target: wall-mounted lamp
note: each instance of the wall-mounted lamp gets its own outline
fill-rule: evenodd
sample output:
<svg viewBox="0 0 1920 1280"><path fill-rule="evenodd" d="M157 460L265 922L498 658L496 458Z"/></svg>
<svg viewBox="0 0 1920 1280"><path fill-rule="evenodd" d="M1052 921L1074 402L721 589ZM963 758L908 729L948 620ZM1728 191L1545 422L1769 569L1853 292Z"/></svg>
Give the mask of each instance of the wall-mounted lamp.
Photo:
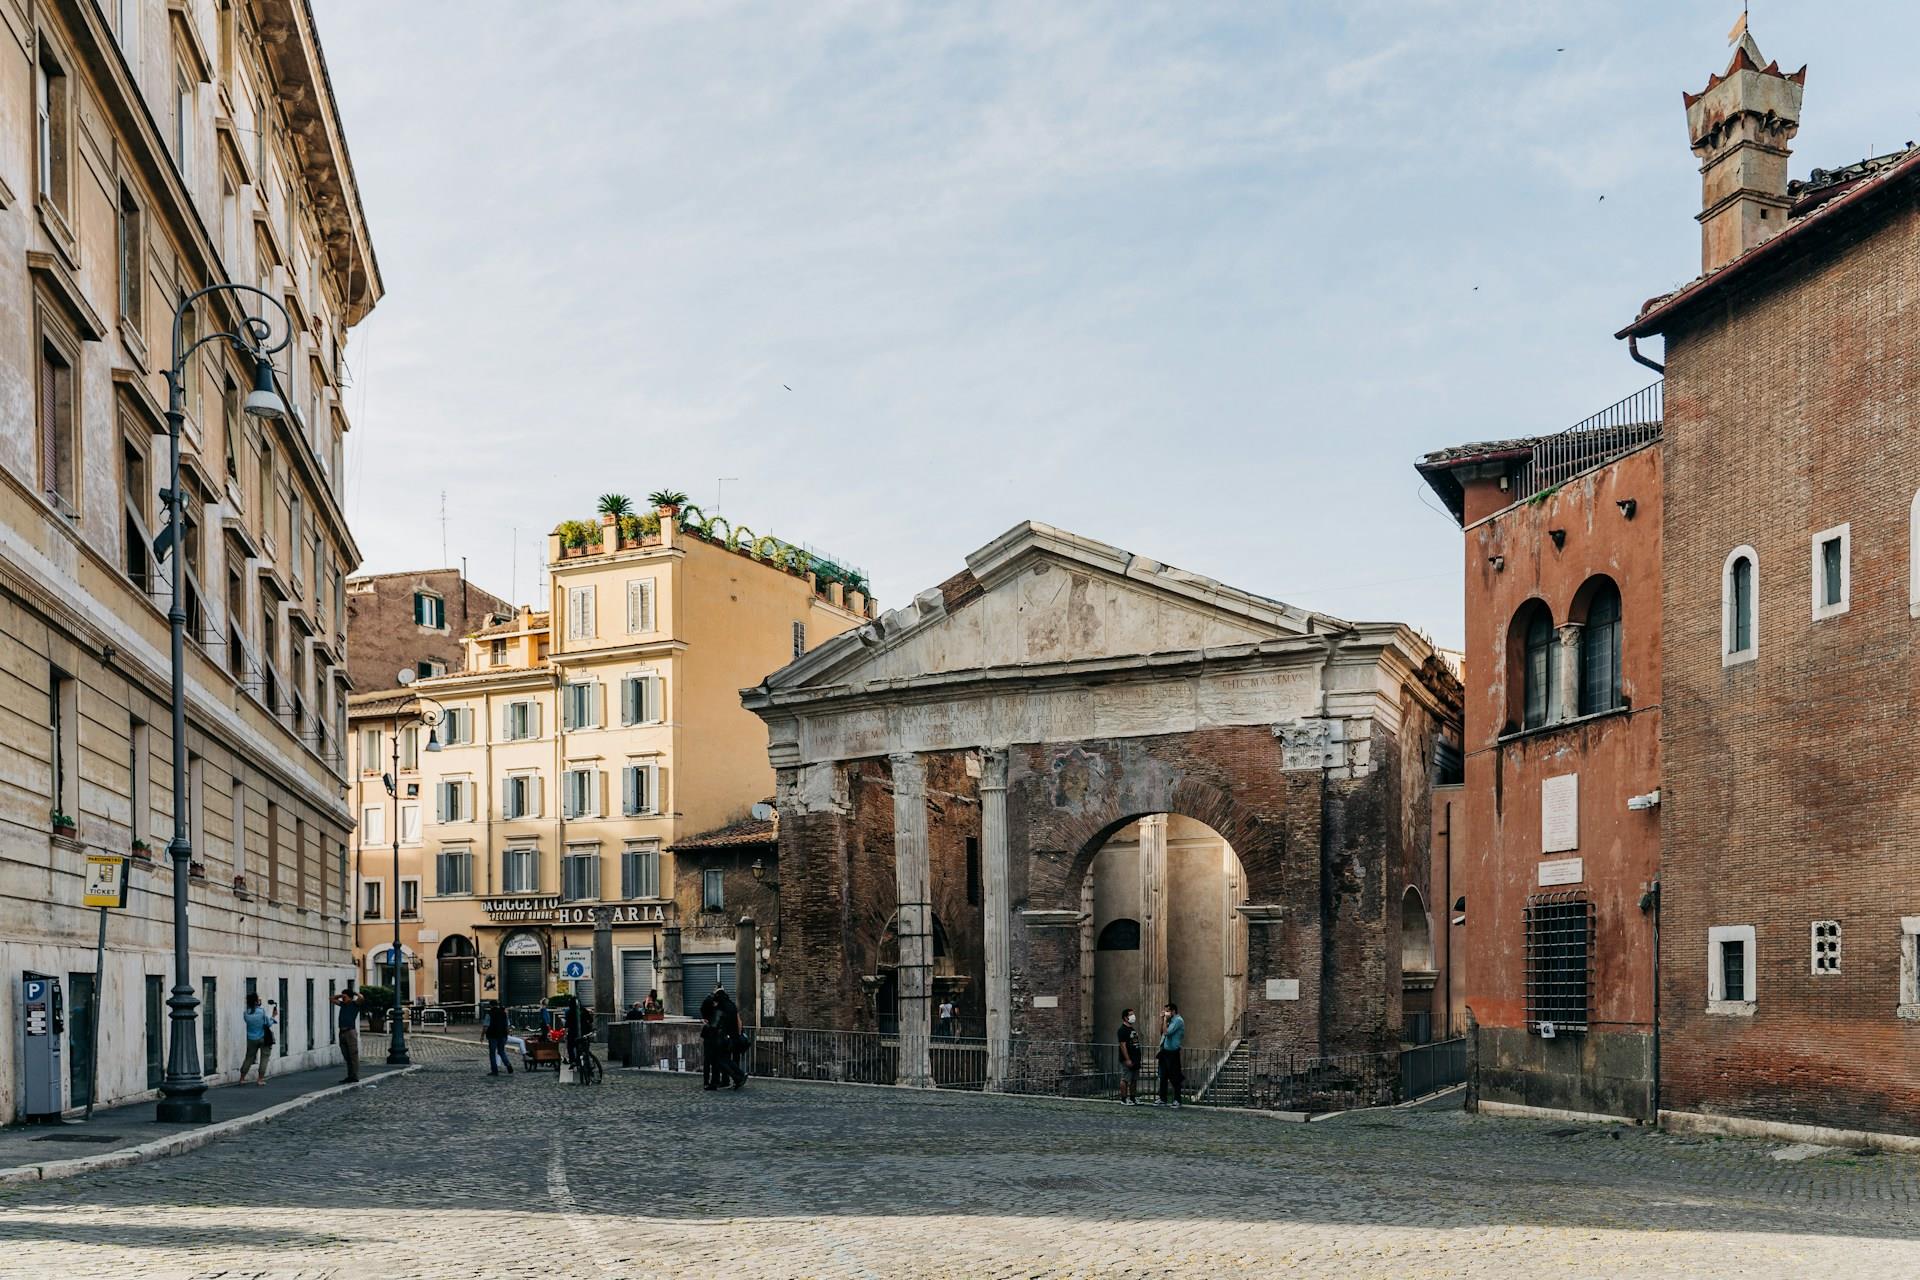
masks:
<svg viewBox="0 0 1920 1280"><path fill-rule="evenodd" d="M1550 529L1549 535L1557 550L1563 548L1566 538L1566 533L1565 529Z"/></svg>
<svg viewBox="0 0 1920 1280"><path fill-rule="evenodd" d="M1624 518L1630 521L1634 518L1637 510L1637 499L1629 498L1616 501L1616 503Z"/></svg>
<svg viewBox="0 0 1920 1280"><path fill-rule="evenodd" d="M1488 557L1488 560L1496 573L1503 572L1504 568L1504 556L1495 554Z"/></svg>

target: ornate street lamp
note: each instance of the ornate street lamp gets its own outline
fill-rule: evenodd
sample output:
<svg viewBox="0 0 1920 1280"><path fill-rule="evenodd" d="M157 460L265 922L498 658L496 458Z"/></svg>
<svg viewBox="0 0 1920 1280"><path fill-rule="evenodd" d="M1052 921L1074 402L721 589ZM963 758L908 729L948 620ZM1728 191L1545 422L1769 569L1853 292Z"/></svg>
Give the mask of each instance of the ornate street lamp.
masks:
<svg viewBox="0 0 1920 1280"><path fill-rule="evenodd" d="M386 1060L389 1065L408 1065L411 1061L404 1033L405 1016L400 997L400 977L403 958L400 930L402 910L401 904L399 784L401 731L408 727L426 727L429 731L425 750L436 753L442 749L437 737L437 727L444 719L445 709L431 698L414 695L395 709L393 722L392 771L383 775L386 791L395 801L393 829L393 936L389 954L390 988L393 998L389 1052ZM403 669L397 675L402 686L409 685L417 673L411 669ZM409 700L416 709L416 715L402 718Z"/></svg>
<svg viewBox="0 0 1920 1280"><path fill-rule="evenodd" d="M185 709L184 642L187 619L184 591L185 506L180 473L186 367L200 347L222 341L255 364L255 388L243 405L247 415L268 420L287 418L288 410L275 388L271 356L286 347L293 330L283 305L264 290L245 284L223 283L205 287L181 300L174 310L172 333L173 360L165 373L168 389L167 425L169 440L168 487L161 495L168 509L168 523L154 543L155 556L170 555L172 600L169 612L173 803L173 833L167 849L172 860L175 982L169 1000L171 1041L155 1119L171 1123L207 1123L213 1118L199 1057L198 1004L190 974L188 903L192 851L186 802L188 759ZM228 330L207 334L182 351L183 316L201 297L220 292L259 295L280 315L280 341L269 343L274 327L264 318L241 311L239 332Z"/></svg>

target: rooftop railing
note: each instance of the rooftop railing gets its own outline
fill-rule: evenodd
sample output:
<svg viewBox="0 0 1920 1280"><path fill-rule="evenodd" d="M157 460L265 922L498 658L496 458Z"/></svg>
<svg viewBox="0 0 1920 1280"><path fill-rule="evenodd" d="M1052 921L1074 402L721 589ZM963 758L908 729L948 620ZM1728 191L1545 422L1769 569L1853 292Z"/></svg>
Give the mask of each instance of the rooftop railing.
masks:
<svg viewBox="0 0 1920 1280"><path fill-rule="evenodd" d="M1663 423L1663 382L1655 382L1555 435L1542 438L1534 444L1531 459L1516 472L1512 490L1515 501L1524 501L1573 477L1661 438Z"/></svg>

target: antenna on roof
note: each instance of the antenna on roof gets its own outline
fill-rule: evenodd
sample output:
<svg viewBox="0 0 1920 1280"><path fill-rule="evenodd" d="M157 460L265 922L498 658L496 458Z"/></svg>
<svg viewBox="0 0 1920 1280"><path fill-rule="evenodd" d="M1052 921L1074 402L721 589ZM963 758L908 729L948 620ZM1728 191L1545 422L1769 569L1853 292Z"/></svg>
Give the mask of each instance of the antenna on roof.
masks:
<svg viewBox="0 0 1920 1280"><path fill-rule="evenodd" d="M447 527L446 498L446 492L443 488L440 494L440 518L442 538L442 556L440 562L444 567L448 562Z"/></svg>

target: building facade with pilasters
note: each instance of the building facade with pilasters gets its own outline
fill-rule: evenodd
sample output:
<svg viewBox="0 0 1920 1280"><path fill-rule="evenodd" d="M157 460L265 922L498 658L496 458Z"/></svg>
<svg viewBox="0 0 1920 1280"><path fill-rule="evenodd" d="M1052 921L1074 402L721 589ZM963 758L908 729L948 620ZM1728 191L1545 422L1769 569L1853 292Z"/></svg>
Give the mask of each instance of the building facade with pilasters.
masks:
<svg viewBox="0 0 1920 1280"><path fill-rule="evenodd" d="M777 779L782 916L775 959L783 1024L896 1032L902 1083L928 1084L935 1008L949 997L984 1036L988 1082L1003 1084L1021 1043L1111 1041L1099 1012L1134 1005L1148 1022L1164 999L1179 1004L1197 1049L1222 1049L1256 1035L1306 1054L1397 1047L1407 1005L1402 935L1430 936L1430 799L1436 749L1459 743L1460 685L1429 644L1399 624L1354 624L1273 601L1048 526L1023 523L973 554L963 572L865 627L822 646L743 695L767 724Z"/></svg>

